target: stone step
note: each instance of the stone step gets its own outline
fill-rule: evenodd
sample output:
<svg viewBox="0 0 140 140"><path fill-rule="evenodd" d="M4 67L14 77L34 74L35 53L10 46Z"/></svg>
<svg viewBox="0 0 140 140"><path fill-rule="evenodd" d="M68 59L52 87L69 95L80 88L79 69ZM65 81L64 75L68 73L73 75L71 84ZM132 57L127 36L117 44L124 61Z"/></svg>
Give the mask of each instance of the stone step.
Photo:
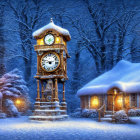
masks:
<svg viewBox="0 0 140 140"><path fill-rule="evenodd" d="M34 112L34 116L40 115L45 116L51 116L62 115L63 113L63 115L67 114L66 110L44 110L36 109Z"/></svg>
<svg viewBox="0 0 140 140"><path fill-rule="evenodd" d="M104 118L112 118L114 116L112 115L104 115Z"/></svg>
<svg viewBox="0 0 140 140"><path fill-rule="evenodd" d="M48 110L56 109L60 109L61 107L62 110L66 110L66 107L62 107L59 105L55 106L57 105L44 105L36 106L35 104L35 109L39 109L42 110L47 109L45 110L49 109Z"/></svg>
<svg viewBox="0 0 140 140"><path fill-rule="evenodd" d="M112 118L101 118L101 121L105 121L110 122L112 121Z"/></svg>
<svg viewBox="0 0 140 140"><path fill-rule="evenodd" d="M31 120L44 121L48 121L61 120L68 118L68 115L64 115L52 116L41 116L37 115L39 116L30 116L29 119Z"/></svg>
<svg viewBox="0 0 140 140"><path fill-rule="evenodd" d="M40 105L40 109L51 109L60 108L60 106L50 105L47 106L45 105L41 106Z"/></svg>
<svg viewBox="0 0 140 140"><path fill-rule="evenodd" d="M108 115L112 115L114 113L111 111L105 111L105 114Z"/></svg>

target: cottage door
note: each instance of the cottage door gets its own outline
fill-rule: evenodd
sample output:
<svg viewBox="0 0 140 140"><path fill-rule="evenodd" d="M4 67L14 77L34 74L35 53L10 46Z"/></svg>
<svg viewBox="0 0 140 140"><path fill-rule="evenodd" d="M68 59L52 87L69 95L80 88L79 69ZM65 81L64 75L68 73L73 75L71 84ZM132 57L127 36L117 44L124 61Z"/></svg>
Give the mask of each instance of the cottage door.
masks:
<svg viewBox="0 0 140 140"><path fill-rule="evenodd" d="M112 111L113 109L113 95L112 94L108 94L107 101L107 110Z"/></svg>

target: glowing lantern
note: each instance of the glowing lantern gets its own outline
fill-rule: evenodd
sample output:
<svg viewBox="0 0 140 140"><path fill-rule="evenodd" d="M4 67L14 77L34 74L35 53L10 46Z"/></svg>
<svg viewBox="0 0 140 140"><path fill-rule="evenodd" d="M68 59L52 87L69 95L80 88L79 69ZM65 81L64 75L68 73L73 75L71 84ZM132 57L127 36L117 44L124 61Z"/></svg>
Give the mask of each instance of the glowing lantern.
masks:
<svg viewBox="0 0 140 140"><path fill-rule="evenodd" d="M20 105L21 104L21 100L17 99L16 102L17 105Z"/></svg>
<svg viewBox="0 0 140 140"><path fill-rule="evenodd" d="M117 90L115 88L114 90L114 94L116 95L117 94Z"/></svg>

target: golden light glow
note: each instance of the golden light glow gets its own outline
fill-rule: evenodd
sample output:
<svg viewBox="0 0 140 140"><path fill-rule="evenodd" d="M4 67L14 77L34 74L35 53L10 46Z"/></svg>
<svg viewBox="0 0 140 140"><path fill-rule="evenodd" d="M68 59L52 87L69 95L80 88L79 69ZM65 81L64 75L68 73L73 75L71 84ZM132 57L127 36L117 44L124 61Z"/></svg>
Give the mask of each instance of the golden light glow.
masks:
<svg viewBox="0 0 140 140"><path fill-rule="evenodd" d="M117 90L115 88L114 90L114 94L116 95L117 94Z"/></svg>
<svg viewBox="0 0 140 140"><path fill-rule="evenodd" d="M123 100L122 101L122 97L120 97L117 99L117 103L121 105Z"/></svg>
<svg viewBox="0 0 140 140"><path fill-rule="evenodd" d="M64 41L63 42L63 43L66 47L66 42Z"/></svg>
<svg viewBox="0 0 140 140"><path fill-rule="evenodd" d="M38 39L37 41L37 45L44 45L44 40L42 39Z"/></svg>
<svg viewBox="0 0 140 140"><path fill-rule="evenodd" d="M91 98L91 106L94 108L98 108L99 104L99 100L97 96L95 96Z"/></svg>
<svg viewBox="0 0 140 140"><path fill-rule="evenodd" d="M20 105L21 104L21 100L17 99L16 102L17 105Z"/></svg>
<svg viewBox="0 0 140 140"><path fill-rule="evenodd" d="M60 43L60 37L56 37L56 41L54 42L59 43Z"/></svg>

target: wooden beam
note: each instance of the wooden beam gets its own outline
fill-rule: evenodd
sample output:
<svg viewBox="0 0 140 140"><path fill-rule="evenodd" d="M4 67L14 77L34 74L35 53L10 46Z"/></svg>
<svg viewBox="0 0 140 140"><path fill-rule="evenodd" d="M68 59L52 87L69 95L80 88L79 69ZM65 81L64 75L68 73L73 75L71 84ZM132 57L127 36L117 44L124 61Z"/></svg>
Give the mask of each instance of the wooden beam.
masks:
<svg viewBox="0 0 140 140"><path fill-rule="evenodd" d="M58 96L58 81L59 80L55 79L55 96L54 101L59 101Z"/></svg>
<svg viewBox="0 0 140 140"><path fill-rule="evenodd" d="M63 102L67 101L65 99L65 82L63 82Z"/></svg>
<svg viewBox="0 0 140 140"><path fill-rule="evenodd" d="M41 85L42 91L41 89L42 97L42 101L44 101L45 100L44 95L44 86L43 81L41 81Z"/></svg>
<svg viewBox="0 0 140 140"><path fill-rule="evenodd" d="M37 53L37 74L35 75L39 75L39 57Z"/></svg>
<svg viewBox="0 0 140 140"><path fill-rule="evenodd" d="M40 93L39 84L39 80L37 80L37 99L35 100L40 101Z"/></svg>

